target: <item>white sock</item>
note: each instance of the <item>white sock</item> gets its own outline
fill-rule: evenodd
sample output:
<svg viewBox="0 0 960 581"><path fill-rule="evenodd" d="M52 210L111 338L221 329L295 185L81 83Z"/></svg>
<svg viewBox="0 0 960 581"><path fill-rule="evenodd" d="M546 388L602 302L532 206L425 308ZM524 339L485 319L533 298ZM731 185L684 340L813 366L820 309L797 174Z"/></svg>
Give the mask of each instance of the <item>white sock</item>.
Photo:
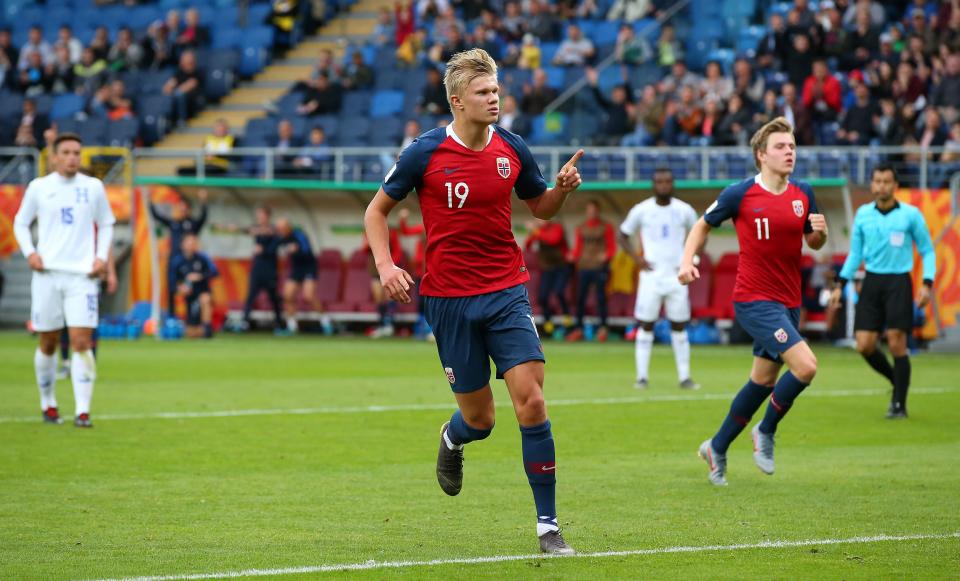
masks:
<svg viewBox="0 0 960 581"><path fill-rule="evenodd" d="M649 365L654 337L652 331L647 331L642 328L638 328L635 340L635 353L636 359L637 379L649 379Z"/></svg>
<svg viewBox="0 0 960 581"><path fill-rule="evenodd" d="M542 536L548 532L553 531L559 531L560 529L558 525L557 518L543 517L538 517L537 532L538 537Z"/></svg>
<svg viewBox="0 0 960 581"><path fill-rule="evenodd" d="M35 353L34 362L36 382L40 393L41 405L42 411L50 407L57 407L55 395L55 388L57 364L57 359L55 355L46 355L38 348Z"/></svg>
<svg viewBox="0 0 960 581"><path fill-rule="evenodd" d="M679 380L682 382L690 378L690 346L687 332L685 329L681 331L671 331L671 342L674 353Z"/></svg>
<svg viewBox="0 0 960 581"><path fill-rule="evenodd" d="M90 413L90 409L94 386L94 382L96 373L94 357L92 351L88 351L82 352L74 352L72 356L71 365L71 378L75 395L76 409L76 416L85 413Z"/></svg>

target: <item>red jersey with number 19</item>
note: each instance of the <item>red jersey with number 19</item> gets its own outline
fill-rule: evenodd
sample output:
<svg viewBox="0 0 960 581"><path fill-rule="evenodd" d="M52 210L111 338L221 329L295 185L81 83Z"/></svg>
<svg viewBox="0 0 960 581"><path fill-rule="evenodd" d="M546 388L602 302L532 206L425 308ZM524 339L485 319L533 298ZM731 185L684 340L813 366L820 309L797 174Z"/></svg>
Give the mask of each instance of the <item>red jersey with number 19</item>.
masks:
<svg viewBox="0 0 960 581"><path fill-rule="evenodd" d="M803 235L812 231L808 218L809 214L818 212L812 188L807 183L790 181L785 192L777 195L764 188L759 175L725 188L715 203L707 209L703 219L712 227L717 227L728 218L733 219L740 247L740 256L733 296L734 302L767 301L779 302L790 309L801 306L801 284L800 265Z"/></svg>
<svg viewBox="0 0 960 581"><path fill-rule="evenodd" d="M403 200L411 190L416 190L426 231L425 271L419 291L422 296L460 297L484 294L508 288L527 281L529 276L512 230L511 209L511 192L515 190L520 199L532 199L546 192L546 183L531 153L521 138L495 125L490 125L488 141L483 151L475 151L466 147L449 126L426 132L404 149L395 165L386 175L382 188L394 200Z"/></svg>

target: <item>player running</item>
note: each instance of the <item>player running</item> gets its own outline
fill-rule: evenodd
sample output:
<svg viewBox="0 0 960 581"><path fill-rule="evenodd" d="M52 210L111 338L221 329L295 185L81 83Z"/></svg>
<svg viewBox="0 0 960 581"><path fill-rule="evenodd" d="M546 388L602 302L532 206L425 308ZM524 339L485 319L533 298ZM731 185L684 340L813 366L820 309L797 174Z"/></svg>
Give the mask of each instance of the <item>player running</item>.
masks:
<svg viewBox="0 0 960 581"><path fill-rule="evenodd" d="M673 197L673 173L664 168L654 171L653 182L654 196L634 206L621 226L618 238L620 245L633 259L641 270L634 317L639 321L635 342L635 352L637 376L635 387L640 390L648 387L649 365L653 342L653 328L664 303L671 326L671 342L674 353L680 387L684 389L697 389L701 387L690 378L690 346L686 328L691 316L688 287L679 283L677 276L683 251L684 239L697 220L697 212L688 204ZM631 245L630 238L639 234L639 252Z"/></svg>
<svg viewBox="0 0 960 581"><path fill-rule="evenodd" d="M872 368L890 381L894 389L886 417L890 419L907 419L906 399L910 381L911 367L906 339L913 326L913 286L910 274L913 269L915 244L923 262L923 283L917 294L917 304L921 309L928 303L936 271L936 256L927 225L921 212L914 206L897 201L894 195L899 183L893 166L884 164L873 168L871 187L875 202L859 207L854 220L850 252L841 271L839 285L832 291L831 302L839 305L843 285L854 276L861 262L865 262L866 273L856 306L854 326L857 349ZM893 360L893 367L877 345L879 334L883 329Z"/></svg>
<svg viewBox="0 0 960 581"><path fill-rule="evenodd" d="M53 150L56 172L30 181L14 223L15 236L34 274L31 286L31 319L34 330L39 333L39 346L33 358L44 422L62 424L55 395L56 361L55 355L60 331L64 326L68 327L72 346L71 375L76 404L75 427L91 428L90 412L96 372L95 358L91 350L91 336L99 321L99 278L104 274L113 234L114 217L101 180L79 173L82 142L76 134L64 133L55 138ZM38 243L34 246L30 228L35 218L38 223Z"/></svg>
<svg viewBox="0 0 960 581"><path fill-rule="evenodd" d="M573 554L561 535L555 505L555 447L543 395L544 357L525 287L529 275L513 233L511 219L511 191L515 191L538 219L550 219L560 210L568 195L582 183L575 165L584 152L578 151L558 172L555 187L549 190L531 153L521 138L495 125L500 112L496 62L483 49L474 49L455 54L447 64L444 82L454 118L453 124L426 132L404 150L365 213L365 227L384 288L390 297L408 304L413 277L395 265L389 254L387 215L411 190L416 189L427 236L426 269L421 286L426 317L435 332L441 365L460 407L441 429L437 466L438 483L447 495L458 495L462 486L463 445L489 436L494 425L494 404L490 383L490 358L494 359L497 377L505 379L520 427L523 463L534 496L540 545L544 553Z"/></svg>
<svg viewBox="0 0 960 581"><path fill-rule="evenodd" d="M740 248L740 256L733 296L736 319L754 339L754 359L749 379L734 399L727 417L714 437L703 442L698 453L709 465L709 481L716 485L726 485L726 453L730 444L749 423L753 415L769 395L770 401L763 419L752 430L755 463L766 475L774 472L774 436L777 426L802 391L812 382L817 370L817 359L797 330L801 300L800 260L803 240L814 250L821 248L827 240L827 226L824 216L818 213L812 188L807 183L790 181L796 159L796 146L792 126L785 118L779 117L762 126L750 140L759 174L725 189L692 229L686 241L678 278L682 284L688 284L700 277L693 259L704 245L710 230L729 218L734 221ZM789 370L777 378L784 362Z"/></svg>

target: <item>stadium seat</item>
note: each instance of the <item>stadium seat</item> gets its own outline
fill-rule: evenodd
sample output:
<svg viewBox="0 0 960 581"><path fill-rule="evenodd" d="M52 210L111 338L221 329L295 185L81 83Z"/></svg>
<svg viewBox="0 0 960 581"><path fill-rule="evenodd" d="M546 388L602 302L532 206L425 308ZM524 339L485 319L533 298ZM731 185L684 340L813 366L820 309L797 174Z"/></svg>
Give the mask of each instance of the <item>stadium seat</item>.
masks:
<svg viewBox="0 0 960 581"><path fill-rule="evenodd" d="M533 144L540 145L562 145L565 141L565 137L567 125L567 119L565 114L559 112L555 112L548 115L538 115L533 119L532 130L530 139Z"/></svg>
<svg viewBox="0 0 960 581"><path fill-rule="evenodd" d="M711 258L706 253L701 253L698 268L700 274L700 278L689 285L689 296L692 318L715 318L715 315L710 307L710 302L713 278L713 264Z"/></svg>
<svg viewBox="0 0 960 581"><path fill-rule="evenodd" d="M344 267L342 255L338 249L323 249L318 257L318 270L317 299L323 304L325 308L341 300L341 289L344 277L343 275Z"/></svg>
<svg viewBox="0 0 960 581"><path fill-rule="evenodd" d="M343 290L342 301L332 303L328 309L335 312L372 312L376 310L371 293L370 274L367 269L368 261L368 252L363 249L358 249L352 254L347 266Z"/></svg>
<svg viewBox="0 0 960 581"><path fill-rule="evenodd" d="M70 118L83 111L85 103L84 97L76 94L66 93L54 97L50 111L50 118L55 121Z"/></svg>
<svg viewBox="0 0 960 581"><path fill-rule="evenodd" d="M402 114L404 96L403 92L394 90L379 90L374 93L371 102L369 111L372 118L379 118L394 117Z"/></svg>
<svg viewBox="0 0 960 581"><path fill-rule="evenodd" d="M106 136L106 143L111 146L120 147L131 147L136 145L139 129L139 120L135 118L130 118L112 121L108 124Z"/></svg>
<svg viewBox="0 0 960 581"><path fill-rule="evenodd" d="M715 318L722 319L733 319L734 315L732 299L739 259L739 255L735 253L727 253L722 256L714 268L714 278L710 295L710 307Z"/></svg>
<svg viewBox="0 0 960 581"><path fill-rule="evenodd" d="M84 143L90 145L104 145L107 141L107 128L108 120L100 118L88 118L80 124L78 132Z"/></svg>

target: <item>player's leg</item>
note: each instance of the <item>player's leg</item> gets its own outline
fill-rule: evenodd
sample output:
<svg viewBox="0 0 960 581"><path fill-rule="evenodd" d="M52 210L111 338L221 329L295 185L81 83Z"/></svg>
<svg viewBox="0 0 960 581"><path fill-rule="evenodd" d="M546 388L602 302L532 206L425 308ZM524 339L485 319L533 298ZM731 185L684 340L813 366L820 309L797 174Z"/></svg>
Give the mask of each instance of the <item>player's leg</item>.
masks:
<svg viewBox="0 0 960 581"><path fill-rule="evenodd" d="M664 298L667 318L671 323L671 344L673 349L680 387L686 389L697 389L701 386L692 380L690 369L690 345L687 327L691 314L689 299L689 287L680 284L676 277L671 276L668 280L661 281L667 287Z"/></svg>
<svg viewBox="0 0 960 581"><path fill-rule="evenodd" d="M31 285L31 320L34 330L39 334L39 344L34 356L35 377L39 392L44 422L61 424L55 393L57 366L56 351L60 335L65 323L63 307L63 296L55 274L49 272L33 273Z"/></svg>
<svg viewBox="0 0 960 581"><path fill-rule="evenodd" d="M290 332L295 333L298 329L296 317L297 304L299 300L299 283L292 277L286 280L283 286L282 295L284 306L284 311L286 316L287 328Z"/></svg>
<svg viewBox="0 0 960 581"><path fill-rule="evenodd" d="M69 329L73 354L71 358L71 378L73 385L76 405L75 426L80 427L93 427L90 418L91 404L96 374L96 365L92 347L92 330L97 326L99 318L99 284L83 275L70 275L65 284L64 308L66 324Z"/></svg>
<svg viewBox="0 0 960 581"><path fill-rule="evenodd" d="M275 272L272 276L268 276L265 281L265 289L268 299L271 304L274 316L274 329L281 329L283 324L282 309L282 303L279 296L278 289L278 281Z"/></svg>
<svg viewBox="0 0 960 581"><path fill-rule="evenodd" d="M638 322L637 332L635 338L635 354L636 376L635 388L644 389L648 387L649 377L649 366L654 338L653 333L653 328L661 307L661 301L658 294L653 273L647 272L640 272L634 315Z"/></svg>
<svg viewBox="0 0 960 581"><path fill-rule="evenodd" d="M393 314L390 302L378 278L371 278L371 295L377 307L379 318L379 327L371 334L372 338L391 337L394 333L393 318Z"/></svg>
<svg viewBox="0 0 960 581"><path fill-rule="evenodd" d="M443 371L457 400L458 409L441 428L440 442L437 462L437 478L442 490L452 496L459 493L462 486L463 449L466 443L486 438L493 427L495 418L492 393L489 387L490 370L489 359L483 340L480 327L472 308L474 303L482 299L475 297L455 298L437 297L424 297L424 314L436 335L438 353Z"/></svg>
<svg viewBox="0 0 960 581"><path fill-rule="evenodd" d="M544 376L544 356L525 288L521 285L495 293L484 300L484 337L487 352L496 364L497 377L505 379L520 428L524 469L533 493L537 516L537 530L542 552L571 555L574 551L566 544L560 532L557 516L555 495L556 483L556 457L551 423L548 418L543 394Z"/></svg>
<svg viewBox="0 0 960 581"><path fill-rule="evenodd" d="M889 361L878 345L879 332L871 330L856 330L855 335L856 349L863 357L870 367L883 376L892 384L894 383L894 370Z"/></svg>
<svg viewBox="0 0 960 581"><path fill-rule="evenodd" d="M859 298L855 310L854 325L856 345L857 350L874 370L886 378L892 385L894 381L894 370L886 356L878 347L877 343L879 335L885 324L885 309L882 288L876 275L868 274L864 279Z"/></svg>
<svg viewBox="0 0 960 581"><path fill-rule="evenodd" d="M887 343L893 357L893 375L894 391L891 406L887 415L888 419L903 419L907 417L906 400L910 382L911 366L907 344L907 338L913 327L913 292L912 281L909 274L888 276L885 297L885 318Z"/></svg>
<svg viewBox="0 0 960 581"><path fill-rule="evenodd" d="M556 281L555 280L558 269L550 269L542 271L538 291L538 302L542 311L543 319L543 328L545 333L552 334L554 330L553 316L551 302L551 296L553 295Z"/></svg>
<svg viewBox="0 0 960 581"><path fill-rule="evenodd" d="M587 270L577 269L577 296L576 317L574 327L566 337L567 341L579 341L583 336L583 329L586 307L586 303L591 282L591 271Z"/></svg>
<svg viewBox="0 0 960 581"><path fill-rule="evenodd" d="M63 328L59 334L60 356L60 361L57 373L57 379L65 379L69 378L70 343L69 334L66 328Z"/></svg>
<svg viewBox="0 0 960 581"><path fill-rule="evenodd" d="M212 338L213 335L212 322L213 311L212 296L210 292L202 292L199 297L201 322L203 326L203 338Z"/></svg>
<svg viewBox="0 0 960 581"><path fill-rule="evenodd" d="M248 292L244 307L243 318L247 326L249 326L251 321L251 314L255 302L260 293L264 289L262 286L262 278L258 272L254 269L252 269L249 278L249 285Z"/></svg>
<svg viewBox="0 0 960 581"><path fill-rule="evenodd" d="M608 328L607 330L608 318L607 285L609 278L609 270L606 266L597 271L595 284L596 284L595 290L597 299L598 314L600 321L596 336L597 341L604 342L608 339Z"/></svg>

